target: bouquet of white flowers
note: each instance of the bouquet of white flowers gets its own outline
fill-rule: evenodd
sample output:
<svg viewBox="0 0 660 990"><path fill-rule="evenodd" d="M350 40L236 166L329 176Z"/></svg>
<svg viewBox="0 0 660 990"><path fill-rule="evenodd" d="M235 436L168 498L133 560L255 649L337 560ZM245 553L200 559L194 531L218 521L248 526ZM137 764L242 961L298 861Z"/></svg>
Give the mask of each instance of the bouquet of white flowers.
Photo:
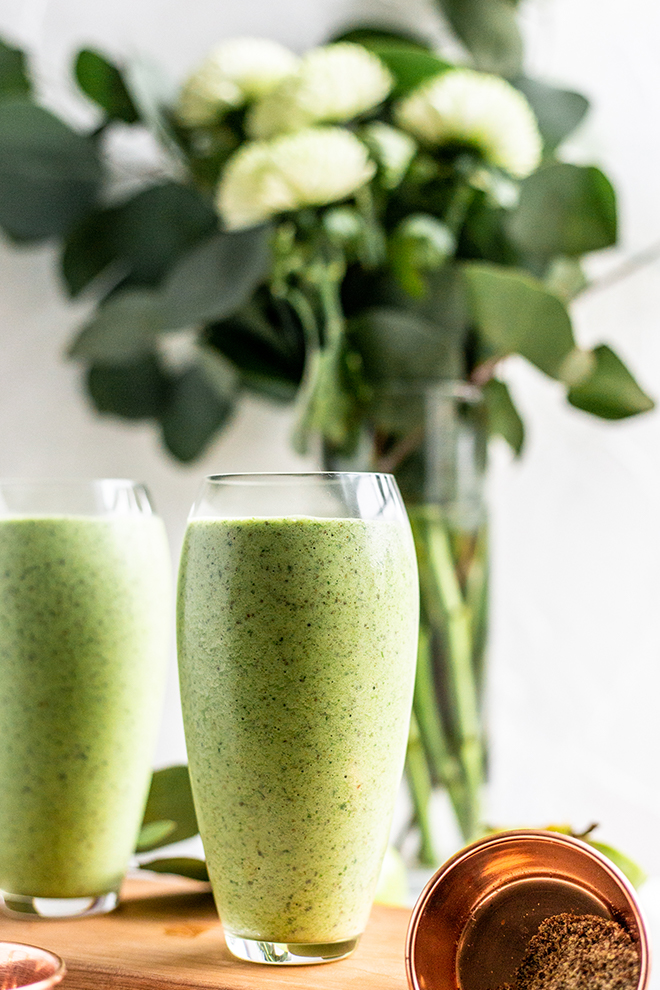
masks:
<svg viewBox="0 0 660 990"><path fill-rule="evenodd" d="M160 85L143 64L115 65L95 51L81 51L76 59L75 80L99 116L93 131L81 133L42 107L35 98L24 52L0 45L0 226L17 241L59 238L63 279L70 296L91 295L96 308L71 345L70 355L84 366L87 392L98 411L157 423L167 450L182 461L194 460L223 426L245 390L296 404L294 442L300 451L320 436L327 458L349 464L374 436L403 487L420 549L423 615L430 624L433 609L450 623L443 647L434 646L437 631L421 640L420 655L457 689L452 725L443 727L417 692L416 727L429 772L425 781L409 766L419 822L430 780L448 787L466 838L480 829L478 795L484 764L478 716L478 635L485 592L482 542L445 531L442 518L426 512L413 474L398 473L398 452L410 457L415 413L404 400L391 402L391 391L451 380L481 388L490 432L501 434L519 452L524 426L498 369L509 355L517 353L563 385L571 405L612 420L644 412L653 404L609 345L581 348L574 338L567 304L586 284L580 258L616 242L615 192L602 170L561 161L561 146L588 109L584 97L527 79L509 59L509 78L483 69L483 32L472 47L476 66L450 64L418 37L362 27L300 57L269 39L243 38L222 41L179 88ZM113 137L124 131L149 131L158 154L148 168L134 168L129 185ZM456 4L448 3L468 44L472 35ZM464 548L453 575L451 554L458 544ZM176 361L169 344L176 334Z"/></svg>

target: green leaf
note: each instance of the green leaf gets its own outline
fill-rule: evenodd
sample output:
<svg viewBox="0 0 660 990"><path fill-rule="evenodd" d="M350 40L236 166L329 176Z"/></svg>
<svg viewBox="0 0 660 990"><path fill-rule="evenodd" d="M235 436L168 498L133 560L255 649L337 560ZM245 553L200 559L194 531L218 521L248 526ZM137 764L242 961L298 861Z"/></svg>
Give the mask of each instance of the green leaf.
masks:
<svg viewBox="0 0 660 990"><path fill-rule="evenodd" d="M234 315L209 327L207 331L207 338L211 346L223 354L239 369L244 383L255 391L272 393L281 399L292 399L302 376L304 364L304 340L299 330L294 337L271 325L263 314L254 307L249 307Z"/></svg>
<svg viewBox="0 0 660 990"><path fill-rule="evenodd" d="M643 869L633 860L629 857L613 847L609 845L587 838L586 841L605 856L617 866L635 888L639 888L646 880L647 876Z"/></svg>
<svg viewBox="0 0 660 990"><path fill-rule="evenodd" d="M151 849L192 837L198 833L198 828L192 795L188 767L184 765L177 765L158 770L153 773L143 819L143 826L170 821L176 823L176 829L168 831L168 835L151 844Z"/></svg>
<svg viewBox="0 0 660 990"><path fill-rule="evenodd" d="M167 448L178 460L187 463L201 455L212 439L225 424L233 408L233 396L221 396L202 368L194 366L181 373L172 383L168 402L160 417L163 439Z"/></svg>
<svg viewBox="0 0 660 990"><path fill-rule="evenodd" d="M77 295L111 263L118 263L125 285L157 285L175 261L198 242L217 230L217 215L208 201L193 189L176 183L168 182L141 191L122 204L94 212L68 237L62 259L63 274L71 296Z"/></svg>
<svg viewBox="0 0 660 990"><path fill-rule="evenodd" d="M103 109L109 119L122 121L128 124L136 123L139 118L136 108L129 94L121 74L117 68L99 53L91 50L81 50L75 62L75 76L80 87L97 105Z"/></svg>
<svg viewBox="0 0 660 990"><path fill-rule="evenodd" d="M519 248L531 254L549 256L556 255L577 256L587 252L605 248L615 243L617 234L616 200L612 185L600 170L592 166L581 166L564 163L554 163L541 168L523 181L518 206L507 217L507 232Z"/></svg>
<svg viewBox="0 0 660 990"><path fill-rule="evenodd" d="M209 882L209 877L205 862L194 858L184 857L162 858L140 862L140 869L161 873L177 875L200 881Z"/></svg>
<svg viewBox="0 0 660 990"><path fill-rule="evenodd" d="M577 92L556 88L529 78L522 76L512 81L516 88L525 95L535 114L543 138L546 151L554 151L568 135L572 133L584 117L589 108L589 101L582 95Z"/></svg>
<svg viewBox="0 0 660 990"><path fill-rule="evenodd" d="M568 390L568 400L573 406L604 419L616 420L646 412L654 408L654 402L640 387L618 356L606 345L600 345L594 349L595 364L591 373L586 379Z"/></svg>
<svg viewBox="0 0 660 990"><path fill-rule="evenodd" d="M456 34L471 54L478 68L510 77L519 74L522 60L522 39L517 25L515 7L511 0L436 0Z"/></svg>
<svg viewBox="0 0 660 990"><path fill-rule="evenodd" d="M128 362L142 357L153 350L154 340L166 322L158 292L150 289L128 289L107 299L90 322L84 326L69 348L69 356L107 364Z"/></svg>
<svg viewBox="0 0 660 990"><path fill-rule="evenodd" d="M430 51L411 45L397 45L387 42L374 41L362 44L379 57L387 65L395 80L395 84L392 95L396 97L402 96L415 89L428 79L432 78L452 67L450 63L446 62Z"/></svg>
<svg viewBox="0 0 660 990"><path fill-rule="evenodd" d="M113 414L128 419L140 419L158 416L165 406L168 394L169 380L155 354L148 353L134 361L116 365L108 364L95 364L88 370L86 383L88 392L98 412Z"/></svg>
<svg viewBox="0 0 660 990"><path fill-rule="evenodd" d="M70 356L105 363L122 363L151 351L155 337L165 331L176 330L212 319L227 316L244 303L265 275L270 262L267 227L215 234L196 244L177 261L159 288L131 288L117 292L108 298L74 341L69 351Z"/></svg>
<svg viewBox="0 0 660 990"><path fill-rule="evenodd" d="M0 40L0 98L4 99L11 96L26 96L30 94L31 85L28 73L25 53L21 50L8 45Z"/></svg>
<svg viewBox="0 0 660 990"><path fill-rule="evenodd" d="M561 300L544 287L543 283L524 272L485 263L467 262L463 267L474 322L487 343L498 357L517 352L552 377L561 379L566 370L567 362L576 350L570 318Z"/></svg>
<svg viewBox="0 0 660 990"><path fill-rule="evenodd" d="M94 141L75 132L51 113L25 99L15 98L0 102L0 224L10 236L29 241L67 234L92 207L101 179L101 169Z"/></svg>
<svg viewBox="0 0 660 990"><path fill-rule="evenodd" d="M394 47L398 47L402 45L415 47L423 51L430 51L432 47L431 43L422 36L412 31L402 29L392 30L380 27L376 27L371 24L359 24L344 29L332 36L327 43L348 42L361 44L365 47L370 48L372 44L383 46L388 44Z"/></svg>
<svg viewBox="0 0 660 990"><path fill-rule="evenodd" d="M193 248L174 267L163 285L162 300L166 328L176 328L193 323L221 319L235 312L251 295L267 274L271 261L269 242L270 229L267 225L248 229L215 234Z"/></svg>
<svg viewBox="0 0 660 990"><path fill-rule="evenodd" d="M372 383L377 384L387 380L391 381L439 378L453 378L458 373L456 352L453 340L444 333L441 326L407 310L382 307L373 307L364 311L361 315L350 321L349 330L350 339L362 357L365 378Z"/></svg>
<svg viewBox="0 0 660 990"><path fill-rule="evenodd" d="M516 455L521 455L524 443L524 424L514 404L507 386L504 382L496 379L490 379L483 388L489 431L491 435L499 435L508 443Z"/></svg>
<svg viewBox="0 0 660 990"><path fill-rule="evenodd" d="M151 822L142 826L138 838L136 845L136 852L147 851L157 847L171 842L170 837L176 829L176 822L169 820Z"/></svg>

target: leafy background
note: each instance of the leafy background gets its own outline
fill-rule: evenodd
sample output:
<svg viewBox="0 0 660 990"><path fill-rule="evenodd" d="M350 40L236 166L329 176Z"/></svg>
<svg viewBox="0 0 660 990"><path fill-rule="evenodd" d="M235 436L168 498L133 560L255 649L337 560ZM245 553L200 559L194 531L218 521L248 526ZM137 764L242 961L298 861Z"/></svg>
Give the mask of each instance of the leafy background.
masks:
<svg viewBox="0 0 660 990"><path fill-rule="evenodd" d="M660 749L658 631L660 519L660 418L657 412L636 422L604 425L564 406L553 383L512 361L506 374L530 428L524 461L512 465L507 451L495 448L491 475L494 563L491 726L494 745L490 805L492 820L530 824L565 818L582 828L595 818L603 822L603 839L623 847L659 875L660 782L655 760ZM49 246L26 252L0 244L0 425L0 463L3 474L128 475L145 479L165 517L176 557L187 510L202 474L219 470L275 470L314 465L294 458L288 444L288 414L252 400L244 406L229 432L202 462L187 470L164 460L149 430L92 418L77 385L78 369L63 360L63 349L86 314L84 302L65 308ZM660 137L654 99L660 88L660 12L654 0L631 0L623 14L595 0L528 0L520 10L533 74L587 93L595 106L587 126L572 143L575 161L600 163L617 185L622 218L621 249L593 259L593 272L604 276L660 238ZM86 119L86 112L61 86L72 50L87 44L120 57L142 51L181 78L205 53L212 39L248 32L271 35L299 50L325 38L351 15L394 16L404 3L289 0L245 0L241 5L205 0L184 7L176 0L118 0L112 5L89 4L86 0L5 0L0 10L0 33L34 49L49 103ZM573 312L578 336L586 346L605 339L626 359L650 394L660 395L660 266L652 264L625 280L583 297ZM161 765L179 762L184 754L174 681L157 759ZM422 26L426 13L422 0L410 0L404 7ZM127 151L140 158L149 150L123 136Z"/></svg>

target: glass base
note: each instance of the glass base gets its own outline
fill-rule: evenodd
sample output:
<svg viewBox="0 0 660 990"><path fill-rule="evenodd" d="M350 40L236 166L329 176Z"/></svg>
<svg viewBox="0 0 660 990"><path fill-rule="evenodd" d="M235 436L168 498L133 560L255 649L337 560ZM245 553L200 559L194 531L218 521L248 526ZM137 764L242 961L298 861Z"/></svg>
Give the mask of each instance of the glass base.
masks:
<svg viewBox="0 0 660 990"><path fill-rule="evenodd" d="M311 965L339 960L351 954L359 942L359 936L345 941L330 943L287 943L253 940L233 935L225 930L225 941L231 953L239 959L251 962L280 965Z"/></svg>
<svg viewBox="0 0 660 990"><path fill-rule="evenodd" d="M13 894L6 891L0 890L0 908L3 912L11 917L19 918L32 917L55 919L59 918L82 917L110 912L118 905L118 891L112 891L98 896L71 898L50 898Z"/></svg>

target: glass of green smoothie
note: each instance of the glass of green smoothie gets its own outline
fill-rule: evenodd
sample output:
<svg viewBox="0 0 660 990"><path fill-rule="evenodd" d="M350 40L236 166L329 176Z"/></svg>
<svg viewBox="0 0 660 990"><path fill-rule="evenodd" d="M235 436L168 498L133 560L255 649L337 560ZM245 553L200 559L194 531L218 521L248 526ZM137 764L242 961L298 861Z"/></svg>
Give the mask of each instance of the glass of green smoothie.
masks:
<svg viewBox="0 0 660 990"><path fill-rule="evenodd" d="M320 473L291 475L223 475L207 479L192 510L183 545L178 586L178 647L183 713L194 798L212 886L229 949L237 957L262 963L305 964L337 960L353 951L367 921L388 837L393 809L404 761L412 697L418 630L418 588L414 549L409 525L394 478L384 474Z"/></svg>
<svg viewBox="0 0 660 990"><path fill-rule="evenodd" d="M98 913L112 909L139 831L148 788L170 648L171 562L163 521L153 513L144 487L125 480L88 481L0 481L0 902L7 913L61 917Z"/></svg>

